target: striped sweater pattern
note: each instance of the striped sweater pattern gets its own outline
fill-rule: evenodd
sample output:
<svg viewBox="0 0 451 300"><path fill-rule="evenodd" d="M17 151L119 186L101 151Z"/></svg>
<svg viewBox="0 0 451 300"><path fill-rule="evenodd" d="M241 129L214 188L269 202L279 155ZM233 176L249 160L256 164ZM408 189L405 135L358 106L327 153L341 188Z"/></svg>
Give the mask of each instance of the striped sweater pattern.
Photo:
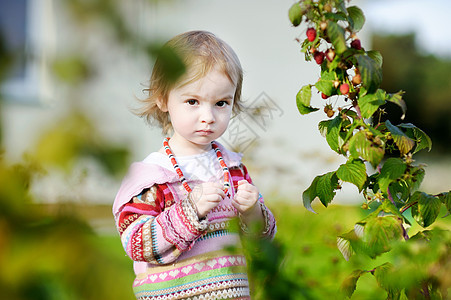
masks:
<svg viewBox="0 0 451 300"><path fill-rule="evenodd" d="M134 262L135 278L133 289L137 299L250 299L249 285L247 275L246 260L241 250L240 233L229 229L231 222L239 216L232 204L230 198L225 198L200 221L193 203L188 200L186 192L178 180L177 176L158 166L139 163L134 163L116 198L113 210L117 226L125 252ZM233 197L239 181L244 179L253 183L245 167L230 154L223 156L228 162L232 182L231 197ZM258 201L265 219L265 225L261 234L263 238L272 239L277 231L274 216L264 203L261 194ZM194 186L201 183L194 180L188 183ZM163 176L148 175L150 170L153 174L163 174Z"/></svg>

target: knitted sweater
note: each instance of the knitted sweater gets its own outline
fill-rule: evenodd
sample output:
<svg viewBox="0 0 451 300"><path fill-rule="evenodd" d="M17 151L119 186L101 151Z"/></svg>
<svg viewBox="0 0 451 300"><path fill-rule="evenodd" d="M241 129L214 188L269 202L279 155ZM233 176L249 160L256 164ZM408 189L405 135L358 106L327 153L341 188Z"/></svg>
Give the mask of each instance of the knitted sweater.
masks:
<svg viewBox="0 0 451 300"><path fill-rule="evenodd" d="M199 220L193 203L188 198L187 192L183 188L175 171L164 167L160 164L145 162L132 163L128 174L124 179L114 202L113 211L122 243L127 254L134 262L135 279L133 289L137 299L250 299L249 286L246 269L246 261L241 251L240 233L227 230L231 220L239 215L228 197L224 199L201 220ZM239 181L244 179L253 183L245 167L241 162L241 155L227 150L217 142L229 169L232 182L231 197L234 196ZM261 237L272 239L277 231L274 216L265 205L261 194L258 201L263 213L265 225ZM212 172L213 176L210 180L222 181L222 172ZM187 179L192 188L202 182L195 178ZM162 155L160 159L168 159Z"/></svg>

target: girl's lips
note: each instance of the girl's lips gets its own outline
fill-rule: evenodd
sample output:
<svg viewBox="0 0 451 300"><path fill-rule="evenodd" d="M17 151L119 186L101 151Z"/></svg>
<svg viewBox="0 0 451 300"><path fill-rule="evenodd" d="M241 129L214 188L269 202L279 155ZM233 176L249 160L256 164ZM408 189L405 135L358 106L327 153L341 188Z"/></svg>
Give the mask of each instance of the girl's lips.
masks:
<svg viewBox="0 0 451 300"><path fill-rule="evenodd" d="M206 136L211 134L214 132L210 130L199 130L195 132L199 133L198 134Z"/></svg>

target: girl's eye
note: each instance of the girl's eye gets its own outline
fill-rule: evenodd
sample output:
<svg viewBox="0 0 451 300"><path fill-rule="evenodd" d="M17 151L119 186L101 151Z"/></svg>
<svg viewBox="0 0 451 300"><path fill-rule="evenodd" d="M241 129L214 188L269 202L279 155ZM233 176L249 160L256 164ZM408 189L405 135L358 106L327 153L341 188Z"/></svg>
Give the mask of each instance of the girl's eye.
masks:
<svg viewBox="0 0 451 300"><path fill-rule="evenodd" d="M197 100L193 99L190 99L185 102L188 103L190 105L196 105L197 104Z"/></svg>
<svg viewBox="0 0 451 300"><path fill-rule="evenodd" d="M224 106L228 105L228 102L223 100L218 102L217 103L216 105L220 107L224 107Z"/></svg>

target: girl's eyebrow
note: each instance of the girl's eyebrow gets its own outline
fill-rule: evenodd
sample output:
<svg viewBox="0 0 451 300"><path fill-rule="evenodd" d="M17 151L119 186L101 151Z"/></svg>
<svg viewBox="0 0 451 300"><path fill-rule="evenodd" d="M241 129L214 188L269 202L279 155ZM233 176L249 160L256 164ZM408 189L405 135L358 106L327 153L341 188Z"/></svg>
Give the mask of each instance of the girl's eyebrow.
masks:
<svg viewBox="0 0 451 300"><path fill-rule="evenodd" d="M198 99L203 99L203 97L196 94L189 93L185 93L180 96L188 97L192 97ZM230 100L234 99L234 95L227 95L225 96L220 98L219 100Z"/></svg>

